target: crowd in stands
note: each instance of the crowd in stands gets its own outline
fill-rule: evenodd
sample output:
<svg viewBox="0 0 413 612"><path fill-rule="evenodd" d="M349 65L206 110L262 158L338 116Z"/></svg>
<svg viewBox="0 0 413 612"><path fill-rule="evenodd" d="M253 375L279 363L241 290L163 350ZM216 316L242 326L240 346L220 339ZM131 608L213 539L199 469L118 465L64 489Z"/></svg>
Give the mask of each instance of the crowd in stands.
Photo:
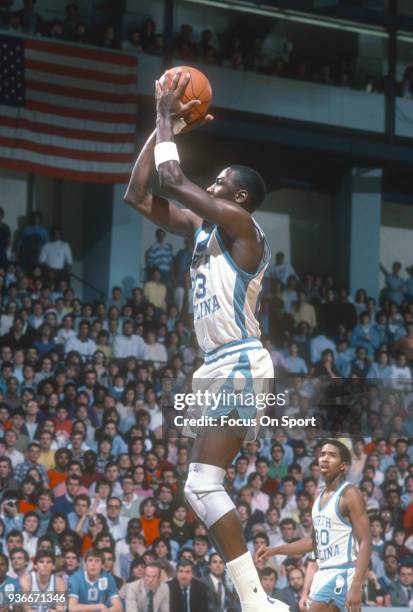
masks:
<svg viewBox="0 0 413 612"><path fill-rule="evenodd" d="M239 33L236 29L215 33L210 29L204 29L197 38L191 24L182 24L173 41L172 55L187 64L200 62L207 65L228 67L235 70L248 71L285 78L289 78L332 85L362 89L370 93L385 91L387 80L369 75L362 77L356 74L355 57L351 59L339 56L332 60L321 57L317 46L312 57L307 51L304 55L296 50L292 41L287 38L283 40L279 53L273 50L266 35L253 35L244 27L245 33ZM68 2L61 18L47 20L36 9L36 0L24 0L24 7L20 10L13 10L14 0L4 0L0 5L0 26L12 33L19 32L78 43L95 45L107 48L163 56L165 52L164 34L150 17L140 23L124 25L125 2L107 0L97 4L87 19L81 17L78 5L74 2ZM411 70L406 70L406 75L400 87L400 95L411 97L410 77Z"/></svg>
<svg viewBox="0 0 413 612"><path fill-rule="evenodd" d="M39 554L52 554L53 567L75 601L85 603L81 567L96 587L95 596L111 598L116 612L117 591L128 612L239 612L240 606L219 553L215 551L205 529L185 503L182 491L189 463L189 441L174 427L166 428L163 410L176 393L190 389L190 375L203 361L193 330L189 276L191 249L188 242L175 254L163 230L157 230L155 241L145 254L149 280L128 295L115 286L109 298L91 303L83 301L70 286L71 251L58 227L48 232L39 213L34 213L17 239L10 262L11 232L0 213L0 394L0 580L22 581L32 567L38 567ZM280 252L265 277L261 318L266 342L277 371L289 375L290 397L284 413L298 418L323 412L315 399L316 379L362 381L365 386L351 407L352 437L343 438L353 454L347 479L361 487L371 521L374 549L364 595L365 605L408 605L413 586L413 443L413 267L404 279L399 262L386 272L386 286L377 304L362 288L352 297L332 279L306 273L299 277ZM311 528L311 508L321 484L318 462L321 432L281 428L267 429L259 440L247 443L226 475L226 487L237 507L249 548L253 553L262 543L274 545L307 535ZM299 611L307 558L277 556L258 567L265 591L289 604L293 612Z"/></svg>

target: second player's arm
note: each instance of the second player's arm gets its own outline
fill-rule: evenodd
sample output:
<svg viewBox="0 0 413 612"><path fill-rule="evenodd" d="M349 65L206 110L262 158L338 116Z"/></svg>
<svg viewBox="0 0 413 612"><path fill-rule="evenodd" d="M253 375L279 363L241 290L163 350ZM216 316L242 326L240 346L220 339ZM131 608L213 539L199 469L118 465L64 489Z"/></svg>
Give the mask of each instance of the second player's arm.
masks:
<svg viewBox="0 0 413 612"><path fill-rule="evenodd" d="M298 605L300 611L303 612L309 608L309 594L311 589L311 585L315 574L318 568L317 563L315 559L309 559L306 569L305 574L303 588Z"/></svg>
<svg viewBox="0 0 413 612"><path fill-rule="evenodd" d="M259 549L256 554L256 559L266 559L276 555L303 555L314 550L314 539L309 535L308 537L289 543L273 547L268 547L264 546Z"/></svg>
<svg viewBox="0 0 413 612"><path fill-rule="evenodd" d="M356 562L355 572L351 587L347 596L346 605L349 612L355 612L359 609L361 597L361 590L365 579L369 564L371 553L371 536L370 525L363 498L359 490L354 487L347 487L343 494L343 500L345 515L349 517L357 541L359 546L359 550Z"/></svg>

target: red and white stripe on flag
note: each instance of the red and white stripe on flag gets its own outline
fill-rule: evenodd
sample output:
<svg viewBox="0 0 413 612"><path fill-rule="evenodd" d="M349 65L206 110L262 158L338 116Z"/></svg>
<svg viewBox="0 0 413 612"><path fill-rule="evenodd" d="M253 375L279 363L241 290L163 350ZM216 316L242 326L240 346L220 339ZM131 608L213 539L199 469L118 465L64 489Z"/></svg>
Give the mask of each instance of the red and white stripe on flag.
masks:
<svg viewBox="0 0 413 612"><path fill-rule="evenodd" d="M24 48L24 105L0 104L0 166L44 174L55 177L87 182L116 183L127 182L134 154L137 106L137 58L132 55L40 39L21 38Z"/></svg>

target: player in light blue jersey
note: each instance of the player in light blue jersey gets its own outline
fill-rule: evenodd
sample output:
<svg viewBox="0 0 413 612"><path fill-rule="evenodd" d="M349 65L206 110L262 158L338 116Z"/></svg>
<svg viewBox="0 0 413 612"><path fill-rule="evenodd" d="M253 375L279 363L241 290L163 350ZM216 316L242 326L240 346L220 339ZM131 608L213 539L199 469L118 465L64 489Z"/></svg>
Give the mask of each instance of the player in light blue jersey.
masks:
<svg viewBox="0 0 413 612"><path fill-rule="evenodd" d="M21 593L20 583L18 579L9 577L7 574L9 567L9 561L6 555L0 552L0 611L9 610L9 606L15 604L14 593ZM16 605L16 611L18 608Z"/></svg>
<svg viewBox="0 0 413 612"><path fill-rule="evenodd" d="M114 578L110 573L102 570L104 558L102 551L92 548L85 554L85 568L79 570L69 577L68 598L69 596L69 608L70 612L122 612L122 606Z"/></svg>
<svg viewBox="0 0 413 612"><path fill-rule="evenodd" d="M370 526L363 499L359 490L345 479L345 475L351 463L350 451L339 440L331 439L322 444L319 459L320 471L326 483L314 503L312 511L313 528L312 536L291 543L270 548L263 546L257 551L257 559L264 560L276 554L295 555L306 554L314 550L318 568L314 576L309 596L310 604L310 612L333 612L346 609L350 612L358 612L360 608L362 586L368 569L371 551L371 541Z"/></svg>
<svg viewBox="0 0 413 612"><path fill-rule="evenodd" d="M238 383L255 394L261 382L273 379L274 371L269 352L261 345L259 324L257 320L258 300L263 276L270 259L270 252L263 232L251 215L262 204L266 192L264 183L258 172L243 166L231 166L222 171L206 191L187 179L181 169L174 134L181 124L176 118L190 112L197 100L184 104L180 101L191 77L177 70L172 82L163 77L156 83L157 127L144 146L135 165L124 200L152 221L174 233L196 241L190 270L194 296L194 324L198 342L205 353L205 362L194 374L195 387L210 391L211 385L224 386L226 398ZM289 608L281 602L268 598L262 587L251 555L247 549L241 524L234 504L223 486L225 471L240 451L247 431L243 428L220 427L229 417L254 422L256 408L243 403L235 408L221 401L214 409L216 417L220 417L218 427L206 426L197 435L193 446L185 492L186 498L199 518L206 524L211 538L227 564L227 569L239 595L243 612L281 612ZM180 208L167 199L151 194L150 185L154 160L161 186L170 197L182 204ZM206 407L198 405L197 410L205 416Z"/></svg>

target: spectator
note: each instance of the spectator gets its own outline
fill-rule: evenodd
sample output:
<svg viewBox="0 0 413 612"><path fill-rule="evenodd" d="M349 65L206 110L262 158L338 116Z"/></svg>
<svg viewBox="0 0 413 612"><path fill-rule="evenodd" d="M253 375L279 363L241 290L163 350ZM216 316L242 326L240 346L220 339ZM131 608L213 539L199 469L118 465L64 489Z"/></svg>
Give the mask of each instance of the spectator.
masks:
<svg viewBox="0 0 413 612"><path fill-rule="evenodd" d="M305 290L299 290L297 293L298 300L293 307L293 315L295 324L297 325L302 322L306 322L309 326L311 332L315 326L317 322L315 308L308 301Z"/></svg>
<svg viewBox="0 0 413 612"><path fill-rule="evenodd" d="M17 13L21 20L23 31L27 34L33 35L41 33L44 23L43 19L40 14L35 11L36 0L23 0L24 8Z"/></svg>
<svg viewBox="0 0 413 612"><path fill-rule="evenodd" d="M96 344L90 337L91 327L89 321L84 319L80 321L79 326L78 335L75 337L70 337L65 344L65 352L67 355L73 351L77 352L84 359L89 358L96 352Z"/></svg>
<svg viewBox="0 0 413 612"><path fill-rule="evenodd" d="M267 595L272 598L279 598L279 593L276 588L276 585L278 577L276 570L271 567L264 567L259 573L261 583L264 590Z"/></svg>
<svg viewBox="0 0 413 612"><path fill-rule="evenodd" d="M155 233L156 238L156 242L149 247L145 254L147 276L155 267L159 270L161 275L161 279L163 283L168 284L171 278L173 259L173 250L171 244L165 242L166 233L161 229L157 229Z"/></svg>
<svg viewBox="0 0 413 612"><path fill-rule="evenodd" d="M292 276L298 278L296 273L291 264L285 261L285 254L281 251L275 254L275 263L270 270L270 276L271 278L279 280L281 283L286 284L289 277Z"/></svg>
<svg viewBox="0 0 413 612"><path fill-rule="evenodd" d="M392 606L411 607L413 599L413 567L410 565L401 564L398 573L398 581L390 585L389 586L389 592Z"/></svg>
<svg viewBox="0 0 413 612"><path fill-rule="evenodd" d="M299 355L299 348L297 343L293 342L289 348L289 356L285 357L285 361L288 371L294 374L308 374L308 368L305 361Z"/></svg>
<svg viewBox="0 0 413 612"><path fill-rule="evenodd" d="M392 266L392 273L390 273L383 267L385 266L380 265L381 270L385 276L386 284L386 288L387 298L399 306L402 302L404 295L404 288L405 282L400 276L402 266L400 262L394 262Z"/></svg>
<svg viewBox="0 0 413 612"><path fill-rule="evenodd" d="M7 250L9 249L11 242L11 234L10 229L8 225L4 223L4 209L0 207L0 268L4 268L7 266L8 262Z"/></svg>
<svg viewBox="0 0 413 612"><path fill-rule="evenodd" d="M67 280L67 276L70 272L73 261L70 245L62 240L62 232L60 227L56 226L52 228L50 236L50 241L46 242L40 251L39 262L45 266L49 282L58 281L62 279Z"/></svg>
<svg viewBox="0 0 413 612"><path fill-rule="evenodd" d="M354 348L363 347L365 348L368 356L372 358L380 343L380 339L375 329L374 325L370 324L369 314L366 312L360 315L360 323L353 330L351 343Z"/></svg>
<svg viewBox="0 0 413 612"><path fill-rule="evenodd" d="M299 602L301 598L302 593L304 584L304 573L302 569L297 568L295 569L291 569L288 573L288 586L279 592L278 598L289 606L291 612L299 612Z"/></svg>
<svg viewBox="0 0 413 612"><path fill-rule="evenodd" d="M186 609L189 612L208 612L208 593L207 586L202 582L193 577L193 564L189 561L183 560L178 562L177 566L176 575L168 584L170 592L170 612L181 612Z"/></svg>
<svg viewBox="0 0 413 612"><path fill-rule="evenodd" d="M122 48L130 52L134 52L139 53L143 52L142 38L141 33L139 29L133 29L130 34L129 40L123 41Z"/></svg>
<svg viewBox="0 0 413 612"><path fill-rule="evenodd" d="M225 571L225 563L218 553L212 553L209 557L209 574L203 579L208 589L208 612L235 612L237 605L236 599L233 592L229 587L226 580Z"/></svg>
<svg viewBox="0 0 413 612"><path fill-rule="evenodd" d="M144 52L148 53L152 52L155 34L155 22L150 19L146 19L143 23L141 33L142 44ZM151 262L150 266L157 265L152 263Z"/></svg>
<svg viewBox="0 0 413 612"><path fill-rule="evenodd" d="M163 582L161 582L161 568L154 562L146 564L143 578L130 582L126 587L126 609L131 612L139 612L142 610L151 610L158 612L170 612L170 596L168 586Z"/></svg>
<svg viewBox="0 0 413 612"><path fill-rule="evenodd" d="M124 300L122 289L118 286L114 286L112 289L111 296L107 302L107 306L108 310L112 309L112 307L116 307L119 311L122 309L126 302L125 298Z"/></svg>
<svg viewBox="0 0 413 612"><path fill-rule="evenodd" d="M116 336L113 343L113 353L114 357L119 358L135 357L138 359L148 359L145 343L141 337L133 333L134 331L133 325L131 321L126 320L123 324L123 333Z"/></svg>
<svg viewBox="0 0 413 612"><path fill-rule="evenodd" d="M65 18L63 21L63 29L64 37L69 40L75 40L76 36L76 31L80 22L79 10L77 4L71 2L66 5L65 12Z"/></svg>
<svg viewBox="0 0 413 612"><path fill-rule="evenodd" d="M323 352L327 349L331 350L333 354L334 360L335 360L337 356L335 344L330 340L326 337L321 328L316 327L313 333L313 337L310 342L311 363L314 364L320 361Z"/></svg>
<svg viewBox="0 0 413 612"><path fill-rule="evenodd" d="M41 213L35 212L31 214L28 225L22 231L18 244L18 252L19 262L21 266L29 271L31 271L38 265L40 252L42 248L48 241L48 234L46 228L41 224L42 218ZM28 3L33 2L33 0L27 0Z"/></svg>
<svg viewBox="0 0 413 612"><path fill-rule="evenodd" d="M121 47L120 41L116 38L115 29L112 25L107 25L104 29L102 37L100 41L100 46L105 47L111 49L120 49Z"/></svg>
<svg viewBox="0 0 413 612"><path fill-rule="evenodd" d="M103 570L103 553L97 549L90 549L85 556L85 571L79 570L69 577L69 608L75 612L81 612L85 605L89 605L98 604L103 605L112 612L121 612L122 606L120 598L117 590L115 581L112 575Z"/></svg>

